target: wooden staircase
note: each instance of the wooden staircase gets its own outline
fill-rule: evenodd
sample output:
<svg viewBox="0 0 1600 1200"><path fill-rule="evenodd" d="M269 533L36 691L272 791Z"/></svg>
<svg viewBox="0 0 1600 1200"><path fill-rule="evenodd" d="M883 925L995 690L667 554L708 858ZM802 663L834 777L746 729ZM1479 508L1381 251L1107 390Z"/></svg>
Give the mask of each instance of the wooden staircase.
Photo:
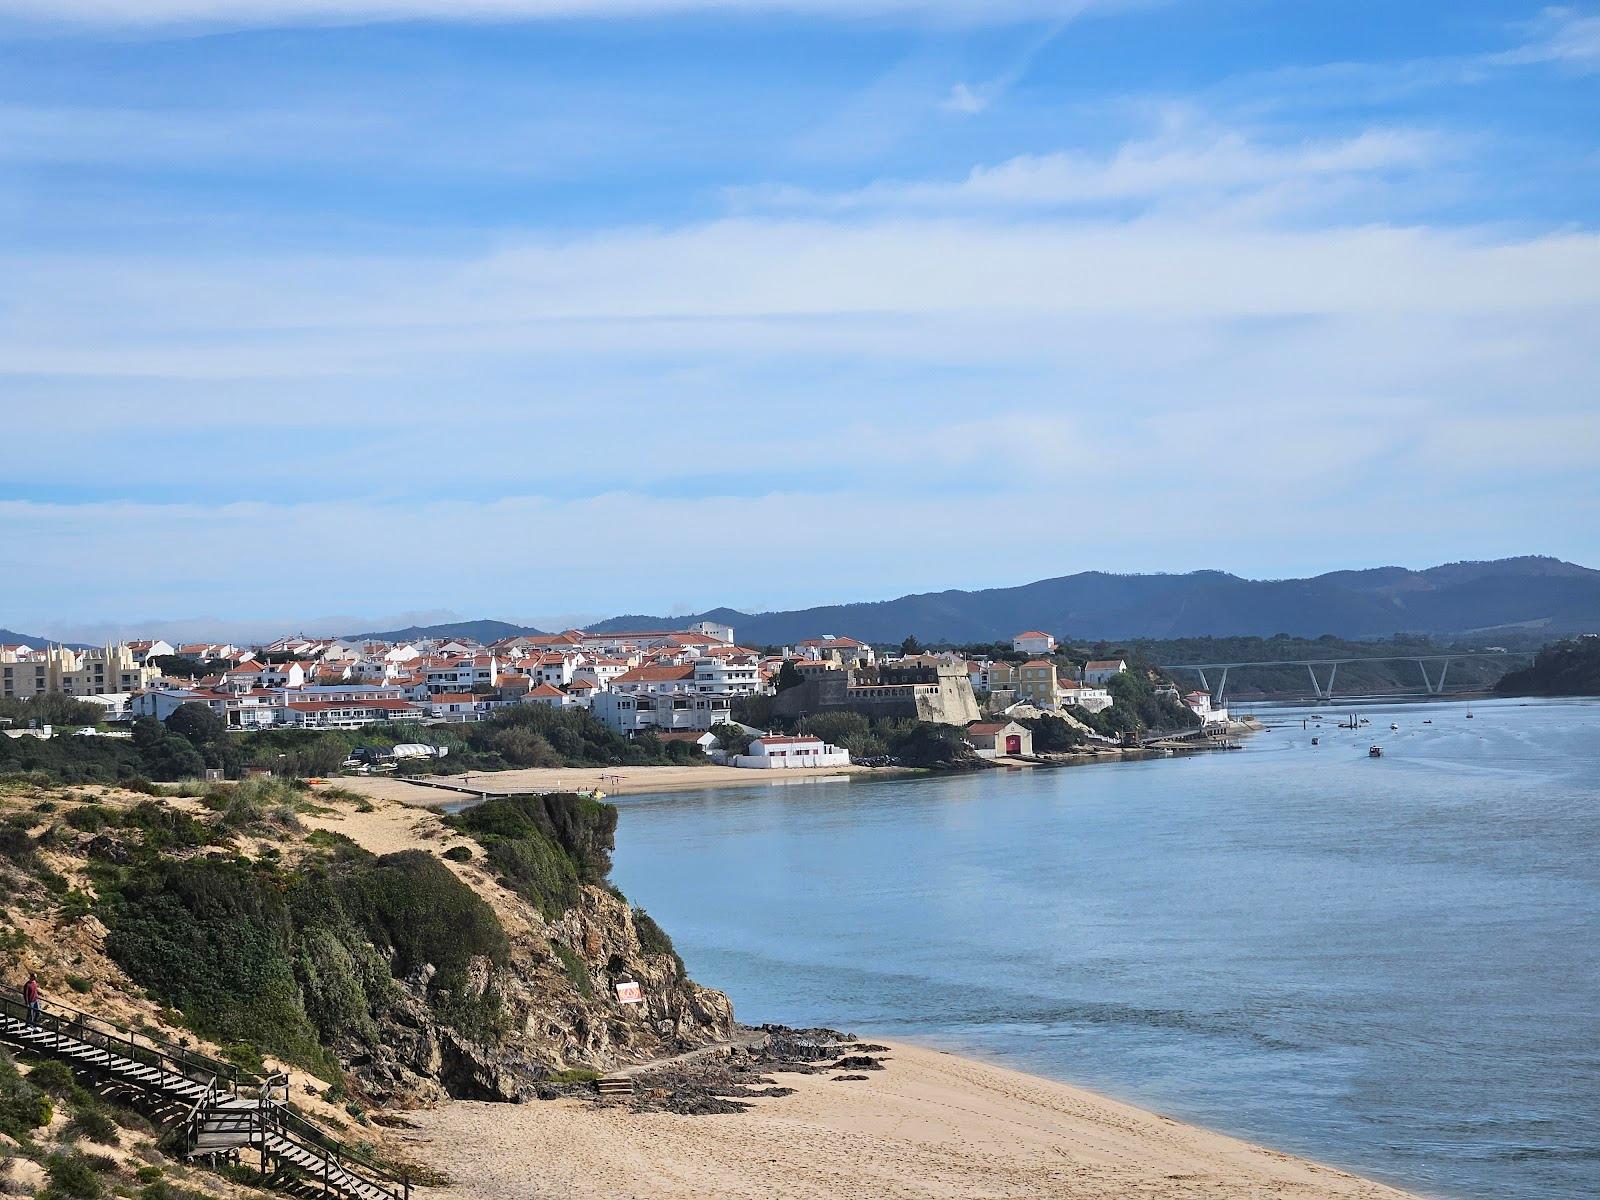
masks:
<svg viewBox="0 0 1600 1200"><path fill-rule="evenodd" d="M53 1058L101 1082L138 1091L156 1106L181 1115L186 1157L221 1156L236 1158L244 1149L257 1152L263 1181L303 1194L359 1200L410 1200L410 1182L342 1144L297 1113L288 1104L288 1077L281 1075L260 1079L241 1075L237 1067L62 1004L42 1005L37 1023L29 1022L27 1008L16 996L0 995L0 1039L31 1055Z"/></svg>
<svg viewBox="0 0 1600 1200"><path fill-rule="evenodd" d="M631 1077L614 1075L597 1080L596 1086L600 1096L603 1100L624 1100L629 1099L634 1095L635 1089L634 1082Z"/></svg>

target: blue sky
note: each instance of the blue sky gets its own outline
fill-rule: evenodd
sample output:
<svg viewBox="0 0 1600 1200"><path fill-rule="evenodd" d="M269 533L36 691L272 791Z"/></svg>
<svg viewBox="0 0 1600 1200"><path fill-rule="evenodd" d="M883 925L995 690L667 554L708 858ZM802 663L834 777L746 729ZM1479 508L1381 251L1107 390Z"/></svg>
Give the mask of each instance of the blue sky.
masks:
<svg viewBox="0 0 1600 1200"><path fill-rule="evenodd" d="M151 627L237 631L444 613L553 622L630 611L782 607L1103 570L1227 569L1255 577L1540 552L1600 565L1600 7L1471 2L1107 0L0 0L0 397L10 448L0 459L0 519L12 564L0 626L77 638Z"/></svg>

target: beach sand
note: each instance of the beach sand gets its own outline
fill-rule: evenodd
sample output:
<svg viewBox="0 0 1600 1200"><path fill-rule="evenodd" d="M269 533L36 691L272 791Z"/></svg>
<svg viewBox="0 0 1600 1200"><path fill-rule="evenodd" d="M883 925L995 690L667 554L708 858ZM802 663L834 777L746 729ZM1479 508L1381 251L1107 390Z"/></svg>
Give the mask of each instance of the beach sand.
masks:
<svg viewBox="0 0 1600 1200"><path fill-rule="evenodd" d="M440 781L500 793L598 790L610 795L705 789L730 786L779 785L848 775L904 773L891 768L846 767L782 770L745 769L707 764L682 766L631 766L596 768L533 768L430 777ZM394 800L413 805L434 806L465 798L448 790L417 784L395 776L354 776L335 779L336 784L370 797Z"/></svg>
<svg viewBox="0 0 1600 1200"><path fill-rule="evenodd" d="M1408 1194L1334 1169L1184 1124L1062 1084L922 1047L893 1043L887 1069L859 1082L834 1082L832 1075L776 1075L776 1083L797 1089L792 1096L757 1099L745 1114L692 1117L600 1107L581 1101L535 1102L518 1106L458 1102L409 1116L423 1128L407 1137L418 1157L447 1172L453 1183L423 1196L467 1200L527 1200L531 1198L793 1200L1012 1200L1018 1198L1270 1200L1396 1200Z"/></svg>

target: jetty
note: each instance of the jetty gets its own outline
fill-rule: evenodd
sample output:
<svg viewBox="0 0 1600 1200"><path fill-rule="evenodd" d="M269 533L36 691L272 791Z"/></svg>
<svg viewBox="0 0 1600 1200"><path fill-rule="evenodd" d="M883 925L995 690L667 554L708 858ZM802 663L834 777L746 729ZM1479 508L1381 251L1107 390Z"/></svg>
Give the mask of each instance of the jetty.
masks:
<svg viewBox="0 0 1600 1200"><path fill-rule="evenodd" d="M241 1072L237 1066L58 1002L41 1005L37 1022L30 1021L26 1005L13 994L0 997L0 1041L30 1056L55 1059L101 1087L121 1091L169 1126L181 1130L182 1156L238 1163L247 1150L256 1158L262 1184L308 1195L347 1200L410 1200L411 1180L335 1139L289 1105L289 1075L282 1073L258 1077Z"/></svg>

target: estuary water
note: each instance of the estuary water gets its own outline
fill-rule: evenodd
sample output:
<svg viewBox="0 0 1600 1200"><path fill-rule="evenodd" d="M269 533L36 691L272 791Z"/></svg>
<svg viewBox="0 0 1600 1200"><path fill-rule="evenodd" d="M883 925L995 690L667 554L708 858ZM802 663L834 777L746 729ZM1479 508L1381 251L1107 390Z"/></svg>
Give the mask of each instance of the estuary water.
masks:
<svg viewBox="0 0 1600 1200"><path fill-rule="evenodd" d="M1245 750L1139 762L935 778L791 784L621 798L615 880L671 932L695 979L728 991L742 1020L824 1025L933 1043L1081 1085L1169 1114L1441 1197L1588 1199L1600 1194L1600 702L1493 702L1447 703L1360 706L1372 724L1352 732L1333 728L1349 708L1257 710L1278 727L1246 740Z"/></svg>

